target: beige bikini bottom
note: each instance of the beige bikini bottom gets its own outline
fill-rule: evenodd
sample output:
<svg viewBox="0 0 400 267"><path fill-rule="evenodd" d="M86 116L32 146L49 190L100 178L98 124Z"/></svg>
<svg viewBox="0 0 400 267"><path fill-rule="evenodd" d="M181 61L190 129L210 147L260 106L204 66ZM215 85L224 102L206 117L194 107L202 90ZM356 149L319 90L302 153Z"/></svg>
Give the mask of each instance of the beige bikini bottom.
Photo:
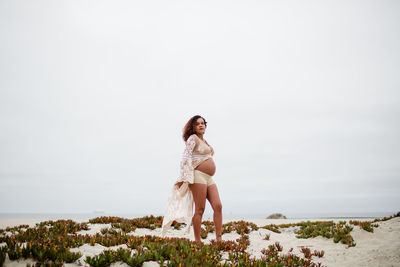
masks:
<svg viewBox="0 0 400 267"><path fill-rule="evenodd" d="M216 183L212 180L212 176L207 174L203 172L198 170L194 170L194 183L198 183L205 184L208 186L209 186Z"/></svg>

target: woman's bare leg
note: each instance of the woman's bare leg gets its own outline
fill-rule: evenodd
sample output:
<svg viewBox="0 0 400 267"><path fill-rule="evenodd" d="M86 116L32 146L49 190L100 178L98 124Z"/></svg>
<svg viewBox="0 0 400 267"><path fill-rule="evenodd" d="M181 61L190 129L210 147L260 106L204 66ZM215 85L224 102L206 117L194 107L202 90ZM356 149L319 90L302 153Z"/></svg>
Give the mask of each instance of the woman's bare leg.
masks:
<svg viewBox="0 0 400 267"><path fill-rule="evenodd" d="M222 234L222 206L216 184L213 184L207 187L207 198L209 201L212 207L214 212L213 217L215 226L216 234L216 238L217 242L222 240L221 236Z"/></svg>
<svg viewBox="0 0 400 267"><path fill-rule="evenodd" d="M194 232L195 241L197 242L201 242L200 238L201 230L202 216L204 212L206 202L207 192L207 184L195 183L193 184L189 184L189 187L192 191L195 204L195 213L192 219Z"/></svg>

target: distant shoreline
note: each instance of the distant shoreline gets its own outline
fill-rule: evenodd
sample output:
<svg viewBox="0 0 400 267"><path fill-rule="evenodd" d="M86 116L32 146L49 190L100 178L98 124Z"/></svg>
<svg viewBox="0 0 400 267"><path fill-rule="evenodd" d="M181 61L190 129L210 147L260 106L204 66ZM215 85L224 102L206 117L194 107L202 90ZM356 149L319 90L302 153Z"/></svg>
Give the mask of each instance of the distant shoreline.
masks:
<svg viewBox="0 0 400 267"><path fill-rule="evenodd" d="M155 214L147 213L149 214L137 213L117 213L103 212L81 213L20 213L2 212L0 215L0 219L17 219L21 218L32 219L88 219L105 216L107 217L112 216L124 218L136 218L153 215L156 216L163 216L163 214ZM397 212L386 211L388 212L355 212L353 213L349 212L315 213L282 213L289 219L354 219L379 218L391 216ZM227 213L222 215L224 219L233 220L260 219L265 219L270 214L237 214ZM212 219L212 214L210 211L206 211L203 216L203 220Z"/></svg>

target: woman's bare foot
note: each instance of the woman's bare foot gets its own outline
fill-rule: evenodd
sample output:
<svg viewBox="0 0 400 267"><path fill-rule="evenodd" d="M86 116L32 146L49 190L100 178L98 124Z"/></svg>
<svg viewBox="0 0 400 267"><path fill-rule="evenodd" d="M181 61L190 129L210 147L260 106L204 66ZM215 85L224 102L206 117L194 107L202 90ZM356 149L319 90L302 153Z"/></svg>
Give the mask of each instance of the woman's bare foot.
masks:
<svg viewBox="0 0 400 267"><path fill-rule="evenodd" d="M216 241L218 242L222 242L222 238L220 234L219 236L216 236Z"/></svg>

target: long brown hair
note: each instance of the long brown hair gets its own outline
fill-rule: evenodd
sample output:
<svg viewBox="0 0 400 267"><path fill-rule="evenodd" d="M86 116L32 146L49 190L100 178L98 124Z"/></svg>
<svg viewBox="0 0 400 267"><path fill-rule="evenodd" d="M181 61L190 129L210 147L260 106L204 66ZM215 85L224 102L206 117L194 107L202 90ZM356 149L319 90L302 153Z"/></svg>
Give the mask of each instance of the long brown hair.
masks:
<svg viewBox="0 0 400 267"><path fill-rule="evenodd" d="M189 137L193 134L196 134L194 130L194 126L197 120L197 119L202 118L204 121L205 127L207 127L207 123L205 119L201 116L200 115L196 115L189 119L189 120L185 125L183 129L183 140L186 142Z"/></svg>

